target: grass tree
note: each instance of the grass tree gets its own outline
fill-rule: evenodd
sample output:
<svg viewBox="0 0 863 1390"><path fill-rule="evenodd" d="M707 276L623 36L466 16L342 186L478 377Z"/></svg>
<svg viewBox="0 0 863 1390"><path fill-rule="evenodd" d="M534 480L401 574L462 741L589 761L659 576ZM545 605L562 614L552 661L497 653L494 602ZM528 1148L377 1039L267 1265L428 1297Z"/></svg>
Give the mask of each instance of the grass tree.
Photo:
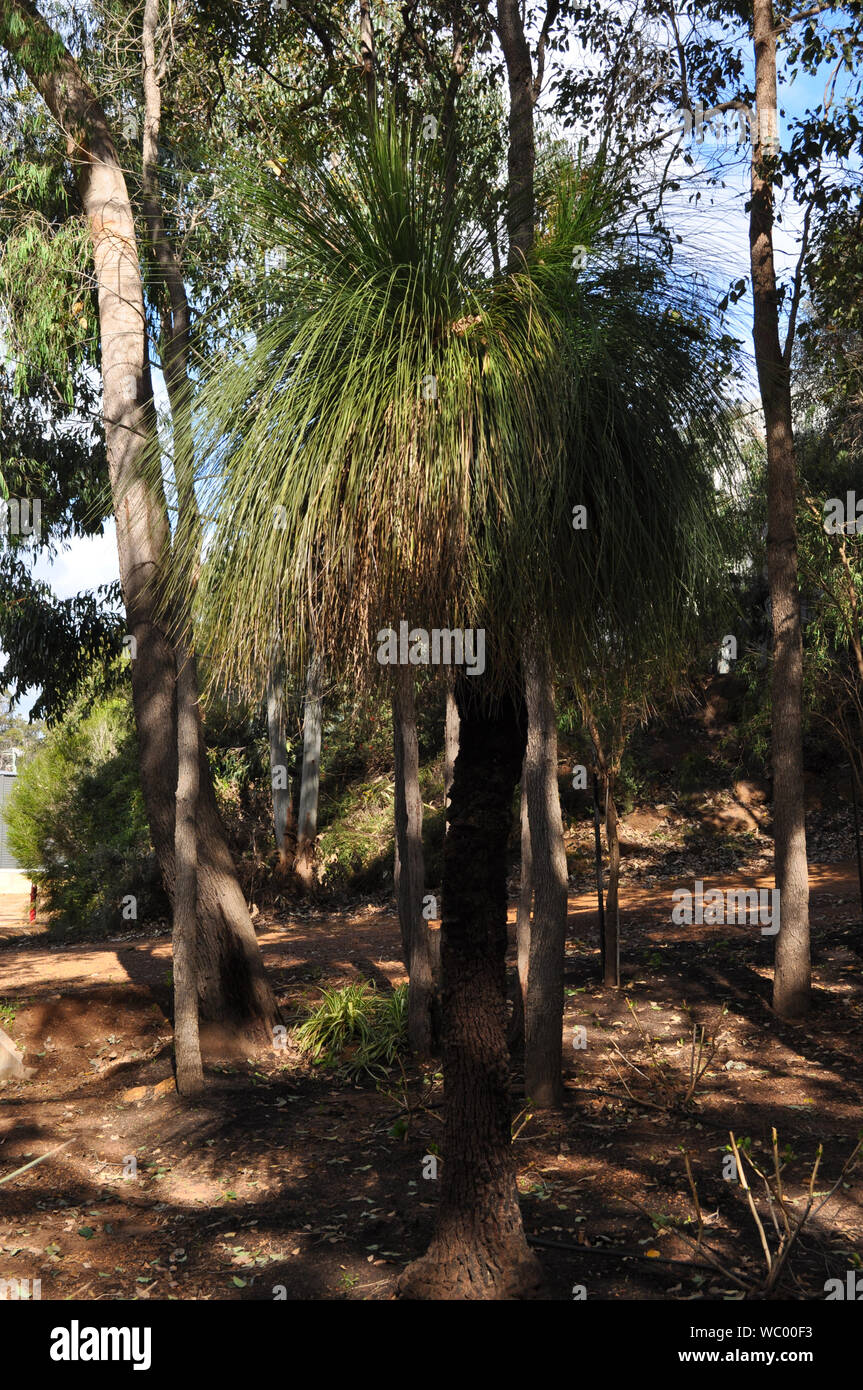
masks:
<svg viewBox="0 0 863 1390"><path fill-rule="evenodd" d="M277 313L266 313L235 354L216 364L197 401L196 440L208 466L198 485L209 538L195 593L195 635L224 680L257 695L264 686L275 633L284 634L288 663L302 671L310 639L332 673L367 688L394 676L380 659L388 629L471 628L485 632L485 669L457 668L453 690L460 724L443 859L442 984L446 1109L439 1221L430 1252L404 1273L406 1297L514 1297L536 1288L540 1272L522 1231L511 1145L505 983L507 844L526 739L523 650L538 627L549 662L570 665L600 622L626 626L630 611L622 574L644 570L644 602L675 606L679 588L695 593L718 553L706 456L722 442L715 393L693 370L701 330L660 307L655 281L617 275L613 301L607 285L586 292L573 265L574 248L588 242L605 209L600 179L565 166L549 191L543 236L521 268L495 275L470 178L446 196L443 162L432 144L387 114L357 134L337 166L274 179L249 199L268 237L284 246ZM664 354L691 364L673 402L655 396L655 370ZM644 362L625 348L646 298L653 337ZM666 448L643 455L640 437L647 426ZM587 505L587 531L572 527L574 505Z"/></svg>

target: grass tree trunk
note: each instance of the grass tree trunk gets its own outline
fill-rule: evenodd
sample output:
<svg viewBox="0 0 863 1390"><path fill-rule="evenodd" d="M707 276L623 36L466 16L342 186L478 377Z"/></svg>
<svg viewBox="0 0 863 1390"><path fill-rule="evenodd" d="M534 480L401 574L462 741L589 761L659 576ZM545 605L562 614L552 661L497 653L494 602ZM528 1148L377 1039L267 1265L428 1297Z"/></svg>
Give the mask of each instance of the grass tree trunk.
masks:
<svg viewBox="0 0 863 1390"><path fill-rule="evenodd" d="M461 733L449 808L449 829L444 845L443 942L443 1060L446 1104L440 1198L436 1231L427 1254L407 1267L399 1283L402 1298L459 1300L508 1299L530 1296L539 1288L541 1275L537 1260L527 1245L519 1210L512 1143L506 1016L507 852L514 791L519 776L525 741L525 709L508 697L491 706L482 689L483 679L460 675L455 686Z"/></svg>
<svg viewBox="0 0 863 1390"><path fill-rule="evenodd" d="M304 889L311 890L315 881L315 854L319 797L322 724L322 666L319 656L313 655L308 665L303 720L303 757L299 800L297 844L295 872Z"/></svg>
<svg viewBox="0 0 863 1390"><path fill-rule="evenodd" d="M773 247L773 196L769 149L764 138L769 117L778 122L776 44L772 0L754 0L754 37L759 138L753 146L750 215L750 252L754 308L753 341L765 422L768 469L768 516L767 555L773 630L772 698L772 739L775 884L779 892L780 931L776 940L773 1005L780 1017L802 1017L809 1008L811 979L803 753L803 654L795 513L796 463L792 424L789 342L783 355L779 332L779 307Z"/></svg>
<svg viewBox="0 0 863 1390"><path fill-rule="evenodd" d="M422 912L424 889L424 862L422 838L422 804L419 781L419 751L413 678L410 666L396 666L393 700L393 721L395 780L395 833L398 873L396 888L397 906L403 946L409 978L408 1033L411 1049L417 1057L428 1057L432 1046L432 1008L434 992L430 930Z"/></svg>
<svg viewBox="0 0 863 1390"><path fill-rule="evenodd" d="M284 684L284 668L275 654L268 674L267 691L267 718L275 843L278 853L278 873L283 874L289 870L293 862L295 845L294 824L286 733L286 708Z"/></svg>
<svg viewBox="0 0 863 1390"><path fill-rule="evenodd" d="M102 107L63 43L27 0L11 0L0 8L0 42L23 69L66 135L67 146L92 240L94 269L98 289L103 417L121 576L129 635L136 640L131 670L142 789L154 846L165 887L173 903L176 888L177 668L174 649L156 607L155 593L170 540L164 491L145 466L145 452L156 430L135 220L113 137ZM202 1017L244 1032L271 1026L277 1013L243 895L240 891L218 815L202 738L199 731L198 884L198 952L199 1001Z"/></svg>
<svg viewBox="0 0 863 1390"><path fill-rule="evenodd" d="M557 733L553 684L537 651L526 653L525 674L528 726L524 773L531 852L530 861L534 903L529 932L527 987L524 996L525 1090L534 1108L558 1107L563 1098L562 1067L565 943L567 917L568 879L557 775Z"/></svg>

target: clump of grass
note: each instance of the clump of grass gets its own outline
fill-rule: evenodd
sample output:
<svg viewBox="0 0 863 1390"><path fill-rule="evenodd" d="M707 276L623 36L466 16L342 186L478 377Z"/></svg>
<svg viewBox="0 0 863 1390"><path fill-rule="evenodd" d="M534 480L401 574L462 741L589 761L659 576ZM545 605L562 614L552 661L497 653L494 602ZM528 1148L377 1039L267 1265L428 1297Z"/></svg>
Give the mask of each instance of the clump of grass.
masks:
<svg viewBox="0 0 863 1390"><path fill-rule="evenodd" d="M404 983L391 992L379 992L373 984L364 981L339 988L321 989L322 999L305 1022L296 1029L295 1037L300 1050L311 1058L313 1063L343 1070L347 1075L381 1075L394 1064L407 1041L407 1014L408 986Z"/></svg>

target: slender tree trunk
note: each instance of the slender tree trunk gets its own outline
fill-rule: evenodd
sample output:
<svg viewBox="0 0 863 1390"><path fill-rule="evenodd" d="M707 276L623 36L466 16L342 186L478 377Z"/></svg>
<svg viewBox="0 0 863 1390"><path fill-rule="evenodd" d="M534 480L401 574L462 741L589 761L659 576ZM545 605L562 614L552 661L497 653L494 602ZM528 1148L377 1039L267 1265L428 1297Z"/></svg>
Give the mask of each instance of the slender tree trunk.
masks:
<svg viewBox="0 0 863 1390"><path fill-rule="evenodd" d="M620 987L619 956L619 900L620 854L619 825L614 796L614 777L609 771L604 779L605 799L605 822L609 859L609 876L604 918L603 980L606 986Z"/></svg>
<svg viewBox="0 0 863 1390"><path fill-rule="evenodd" d="M427 1254L406 1268L399 1285L401 1297L448 1300L507 1299L531 1296L540 1286L541 1270L525 1239L518 1203L512 1146L506 1027L507 849L513 799L525 745L525 711L508 697L492 706L483 697L483 678L460 675L455 686L460 719L460 742L449 806L449 832L445 838L442 959L444 1003L443 1058L446 1104L440 1201L435 1235Z"/></svg>
<svg viewBox="0 0 863 1390"><path fill-rule="evenodd" d="M857 787L857 773L854 761L852 756L850 763L852 801L855 837L855 844L858 875L858 884L861 910L863 910L863 852L861 852L861 839L858 792Z"/></svg>
<svg viewBox="0 0 863 1390"><path fill-rule="evenodd" d="M432 1044L432 1015L433 987L430 930L422 914L424 887L424 862L422 838L422 805L419 782L419 752L412 670L407 666L396 666L393 700L393 721L395 777L395 834L399 871L396 893L398 913L409 979L408 1032L410 1046L416 1056L423 1058L430 1056Z"/></svg>
<svg viewBox="0 0 863 1390"><path fill-rule="evenodd" d="M459 740L459 716L454 694L454 682L451 676L447 681L446 694L444 774L445 808L448 801L453 779L455 763L458 752Z"/></svg>
<svg viewBox="0 0 863 1390"><path fill-rule="evenodd" d="M454 693L454 676L451 671L447 677L445 705L444 756L444 790L445 794L444 811L445 815L444 836L449 832L448 805L459 744L459 715ZM439 928L430 931L431 963L434 992L432 1003L432 1027L434 1046L439 1044L441 1033L441 932Z"/></svg>
<svg viewBox="0 0 863 1390"><path fill-rule="evenodd" d="M370 113L376 110L376 74L377 62L370 2L366 0L360 0L360 54L365 83L367 105Z"/></svg>
<svg viewBox="0 0 863 1390"><path fill-rule="evenodd" d="M531 849L531 871L534 899L533 919L529 929L529 959L524 1007L525 1019L525 1090L534 1108L558 1107L563 1099L562 1067L565 943L567 917L568 881L557 775L557 730L552 682L538 653L533 649L525 654L525 682L528 716L528 731L524 770Z"/></svg>
<svg viewBox="0 0 863 1390"><path fill-rule="evenodd" d="M508 202L507 225L509 240L509 269L517 270L533 246L535 209L534 178L536 156L533 120L533 74L530 50L525 35L520 0L498 0L497 7L498 22L497 27L506 64L510 99L508 153Z"/></svg>
<svg viewBox="0 0 863 1390"><path fill-rule="evenodd" d="M526 756L522 766L520 805L520 881L516 925L517 961L517 984L509 1033L510 1049L524 1048L525 1004L528 986L531 927L531 915L533 903L532 848L530 833L526 781Z"/></svg>
<svg viewBox="0 0 863 1390"><path fill-rule="evenodd" d="M282 875L292 866L295 849L294 823L286 734L286 709L284 685L284 669L278 656L274 654L268 675L267 692L267 717L275 842L279 856L278 870Z"/></svg>
<svg viewBox="0 0 863 1390"><path fill-rule="evenodd" d="M192 656L180 638L175 644L176 676L177 783L175 801L175 886L172 947L174 1002L174 1036L177 1088L182 1095L195 1095L204 1088L199 1031L197 954L198 858L197 826L200 779L196 673ZM163 364L174 426L174 464L178 496L179 529L193 537L200 531L194 488L193 442L187 413L189 312L185 289L163 230L161 203L156 172L161 118L161 90L157 75L155 41L160 0L145 0L142 29L143 79L145 110L142 150L142 186L151 253L160 269L167 271L171 306L163 324Z"/></svg>
<svg viewBox="0 0 863 1390"><path fill-rule="evenodd" d="M530 835L534 908L530 939L527 991L524 1001L525 1023L525 1085L532 1102L539 1107L559 1105L562 1095L563 977L567 905L567 872L557 780L557 739L552 685L540 651L532 641L525 655L529 724L525 767ZM524 10L517 0L497 0L497 29L505 59L509 91L507 226L509 241L508 269L518 272L535 243L535 198L534 181L536 157L533 113L536 96L532 59L524 28Z"/></svg>
<svg viewBox="0 0 863 1390"><path fill-rule="evenodd" d="M199 783L198 726L193 713L197 690L192 656L178 653L178 769L175 846L176 876L172 942L174 1005L174 1036L177 1088L182 1095L195 1095L204 1087L200 1045L197 988L196 936L198 864L197 849L197 810Z"/></svg>
<svg viewBox="0 0 863 1390"><path fill-rule="evenodd" d="M315 853L319 792L322 725L322 666L319 656L313 655L309 663L304 704L303 728L304 746L298 816L298 836L295 872L306 891L315 883Z"/></svg>
<svg viewBox="0 0 863 1390"><path fill-rule="evenodd" d="M594 817L595 872L597 896L599 941L601 970L604 980L605 974L606 943L605 922L603 869L600 821L600 803L599 780L595 770L592 777Z"/></svg>
<svg viewBox="0 0 863 1390"><path fill-rule="evenodd" d="M619 987L619 905L620 849L618 820L614 797L614 763L606 756L598 726L591 710L584 701L583 708L594 751L595 762L600 774L609 861L609 882L604 908L602 902L602 879L601 862L598 862L598 890L600 905L600 929L603 984L615 987ZM599 828L595 778L594 785L597 845L599 843Z"/></svg>
<svg viewBox="0 0 863 1390"><path fill-rule="evenodd" d="M778 297L774 262L772 177L763 136L768 112L778 121L776 46L771 0L754 0L754 36L759 139L753 145L750 217L750 250L754 305L753 340L765 422L768 465L768 520L767 553L773 629L772 701L772 738L775 883L779 891L780 929L776 942L773 1007L781 1017L801 1017L809 1008L811 979L803 756L803 654L799 591L795 510L796 464L792 425L790 371L780 346Z"/></svg>
<svg viewBox="0 0 863 1390"><path fill-rule="evenodd" d="M142 285L134 217L112 135L101 106L60 39L27 0L7 0L0 10L0 42L21 66L63 130L93 244L94 270L98 287L104 430L128 629L135 642L131 671L142 789L154 847L167 893L174 902L177 763L176 663L174 650L156 605L159 575L171 545L162 484L145 467L145 451L156 435ZM264 975L260 952L219 822L203 741L199 732L198 889L198 955L200 1016L242 1030L272 1026L278 1014ZM200 727L196 703L193 716Z"/></svg>
<svg viewBox="0 0 863 1390"><path fill-rule="evenodd" d="M411 893L407 882L410 864L407 848L407 808L405 788L404 745L397 685L391 697L391 709L393 740L394 780L394 893L400 931L402 962L409 975L411 950L409 913L403 910L406 901L410 901Z"/></svg>

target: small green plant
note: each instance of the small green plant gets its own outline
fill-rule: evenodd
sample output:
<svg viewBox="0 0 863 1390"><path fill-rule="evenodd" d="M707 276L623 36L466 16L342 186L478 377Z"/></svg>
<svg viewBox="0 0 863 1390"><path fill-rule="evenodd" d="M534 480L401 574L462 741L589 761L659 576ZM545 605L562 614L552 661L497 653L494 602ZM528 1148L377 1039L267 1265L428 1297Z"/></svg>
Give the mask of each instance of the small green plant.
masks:
<svg viewBox="0 0 863 1390"><path fill-rule="evenodd" d="M382 1074L396 1062L407 1040L407 1009L408 987L405 983L389 993L379 992L372 983L360 982L340 988L323 988L321 1002L294 1032L298 1046L316 1064L342 1069L347 1075Z"/></svg>
<svg viewBox="0 0 863 1390"><path fill-rule="evenodd" d="M14 1022L17 1011L21 1004L17 1001L5 1000L0 1000L0 1025L10 1027Z"/></svg>

